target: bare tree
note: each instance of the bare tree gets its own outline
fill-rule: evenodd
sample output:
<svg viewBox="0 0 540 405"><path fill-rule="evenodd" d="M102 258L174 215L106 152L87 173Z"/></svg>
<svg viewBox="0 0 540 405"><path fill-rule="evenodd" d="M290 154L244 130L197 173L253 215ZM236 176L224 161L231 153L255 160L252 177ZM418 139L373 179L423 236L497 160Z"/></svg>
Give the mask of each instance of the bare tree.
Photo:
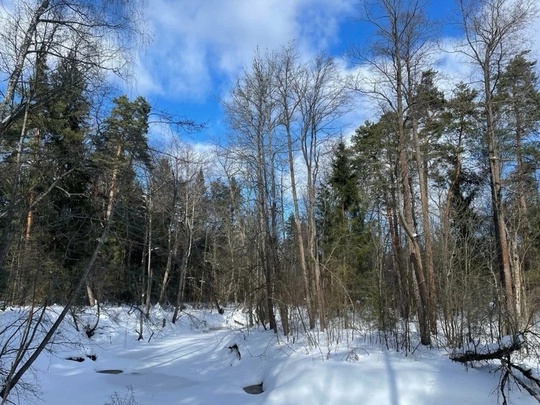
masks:
<svg viewBox="0 0 540 405"><path fill-rule="evenodd" d="M236 133L235 146L239 151L240 159L250 172L253 179L257 205L256 210L259 230L258 249L260 265L266 281L266 310L271 329L277 332L277 326L274 313L274 274L279 271L278 240L278 189L277 185L278 179L277 173L280 142L276 138L276 129L279 123L279 111L274 93L274 73L275 65L258 54L252 61L251 70L247 72L238 80L229 100L224 102L225 110L231 127Z"/></svg>
<svg viewBox="0 0 540 405"><path fill-rule="evenodd" d="M139 32L137 17L139 1L113 0L101 0L93 2L74 0L45 0L35 1L23 0L18 2L3 16L1 35L3 48L0 69L7 78L6 88L0 103L0 134L24 111L26 104L32 104L32 98L26 93L28 72L34 69L33 55L37 53L48 55L51 60L69 58L77 61L88 72L108 70L119 74L124 72L128 59L127 50L134 33Z"/></svg>
<svg viewBox="0 0 540 405"><path fill-rule="evenodd" d="M188 275L188 270L191 263L196 235L201 231L199 225L201 218L201 206L203 198L203 180L202 176L204 164L204 160L199 156L195 152L192 148L185 146L175 150L173 156L176 173L175 174L179 179L178 216L173 219L177 222L173 225L180 228L179 236L180 238L179 243L182 247L182 257L179 270L179 279L177 289L175 308L172 319L173 324L176 321L184 303L185 297L186 282Z"/></svg>
<svg viewBox="0 0 540 405"><path fill-rule="evenodd" d="M287 143L287 149L292 198L294 213L294 222L296 230L297 245L298 253L304 286L306 307L309 320L309 329L315 328L315 315L312 306L312 296L310 284L310 276L305 249L304 232L302 228L302 220L300 212L300 207L296 172L295 167L295 159L298 147L297 144L299 135L295 129L296 120L299 113L300 101L299 94L294 90L298 88L298 83L303 80L306 73L299 64L298 57L294 48L290 47L282 50L277 56L276 86L277 100L281 110L281 125L284 129Z"/></svg>
<svg viewBox="0 0 540 405"><path fill-rule="evenodd" d="M350 99L343 80L333 59L325 55L319 55L310 62L296 81L295 88L296 97L299 101L299 143L306 176L306 210L308 229L308 242L309 260L313 270L320 327L324 330L326 326L326 315L320 257L318 250L318 239L316 221L316 200L320 162L324 149L324 144L333 136L337 135L341 128L338 120L342 117L349 107Z"/></svg>
<svg viewBox="0 0 540 405"><path fill-rule="evenodd" d="M161 282L160 291L158 301L160 304L164 304L166 300L166 292L169 281L174 269L174 264L178 255L180 244L180 234L181 228L179 225L179 215L180 186L181 182L180 173L180 157L178 152L174 151L166 159L168 166L165 170L170 170L170 173L164 173L168 177L162 180L168 189L164 191L169 194L169 199L165 202L160 202L167 205L163 208L167 215L169 220L167 224L167 259ZM177 147L176 142L173 147Z"/></svg>

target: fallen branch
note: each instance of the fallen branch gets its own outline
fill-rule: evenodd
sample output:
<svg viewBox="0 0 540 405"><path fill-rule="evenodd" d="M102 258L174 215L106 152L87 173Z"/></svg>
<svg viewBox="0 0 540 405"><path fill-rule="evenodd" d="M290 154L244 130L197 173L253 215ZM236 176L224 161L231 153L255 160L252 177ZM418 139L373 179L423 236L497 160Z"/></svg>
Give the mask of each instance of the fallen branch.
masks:
<svg viewBox="0 0 540 405"><path fill-rule="evenodd" d="M536 401L540 403L540 379L534 376L532 370L523 367L512 362L511 358L511 354L522 349L525 343L524 334L517 334L511 337L509 336L504 337L499 344L491 345L479 345L474 347L474 350L467 350L461 353L457 353L450 356L451 360L463 363L468 363L477 361L500 360L502 373L499 387L503 400L503 405L508 403L505 389L508 383L511 379L522 388L528 392Z"/></svg>
<svg viewBox="0 0 540 405"><path fill-rule="evenodd" d="M519 384L523 388L534 398L540 403L540 395L538 391L540 388L540 380L532 375L532 370L523 368L517 365L510 363L508 365L508 371L513 377L517 384ZM514 373L512 369L516 369L521 372L521 374L529 380L531 385L530 385L524 380L519 376Z"/></svg>
<svg viewBox="0 0 540 405"><path fill-rule="evenodd" d="M521 350L524 344L524 339L521 338L522 335L517 335L516 337L511 339L507 342L502 342L494 348L487 346L482 346L479 348L475 347L475 350L468 350L462 353L451 354L450 359L457 362L466 363L476 361L497 360L501 360L508 357L512 352Z"/></svg>

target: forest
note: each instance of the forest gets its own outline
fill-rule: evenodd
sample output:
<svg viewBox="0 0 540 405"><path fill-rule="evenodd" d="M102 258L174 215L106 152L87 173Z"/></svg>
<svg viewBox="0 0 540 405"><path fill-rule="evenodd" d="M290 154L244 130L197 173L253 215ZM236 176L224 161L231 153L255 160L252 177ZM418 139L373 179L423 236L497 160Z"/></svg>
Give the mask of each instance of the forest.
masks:
<svg viewBox="0 0 540 405"><path fill-rule="evenodd" d="M453 82L439 73L433 54L439 47L436 26L418 1L384 0L363 3L358 9L359 24L366 24L374 32L368 44L357 44L346 55L353 68L345 74L340 64L327 54L304 56L294 41L277 50L259 50L220 103L229 128L207 157L182 140L183 134L204 131L204 124L158 111L143 96L127 97L107 77L125 78L129 70L129 53L141 32L137 18L138 1L19 0L12 12L2 14L0 121L0 307L29 306L37 318L41 309L56 303L64 308L58 323L82 306L131 305L147 318L153 305L171 308L174 324L186 304L222 308L230 304L244 307L250 323L286 336L319 329L339 339L344 330L363 327L376 332L386 347L409 352L417 345L462 349L474 340L496 342L507 336L537 335L540 304L540 218L539 157L540 91L536 61L525 40L538 11L535 0L455 0L463 41L452 49L471 69L470 81ZM44 340L16 348L25 352L12 360L11 340L4 340L0 349L1 396L5 399L59 327L56 322L48 328ZM343 133L343 116L367 104L374 113L368 121L356 123L353 134ZM178 136L164 148L152 147L148 136L157 123L170 127ZM24 333L30 343L37 323L30 317ZM19 333L6 327L0 333Z"/></svg>

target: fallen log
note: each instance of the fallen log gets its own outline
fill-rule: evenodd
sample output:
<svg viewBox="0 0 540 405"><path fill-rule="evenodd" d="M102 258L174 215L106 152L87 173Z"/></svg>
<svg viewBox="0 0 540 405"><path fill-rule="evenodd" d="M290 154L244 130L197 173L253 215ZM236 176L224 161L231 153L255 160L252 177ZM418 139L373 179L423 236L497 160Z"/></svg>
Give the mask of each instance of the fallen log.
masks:
<svg viewBox="0 0 540 405"><path fill-rule="evenodd" d="M474 350L468 350L450 355L450 359L457 362L466 363L477 361L496 360L501 360L508 357L512 352L521 350L525 342L522 335L520 334L513 337L505 336L500 343L493 345L479 345L474 347Z"/></svg>
<svg viewBox="0 0 540 405"><path fill-rule="evenodd" d="M499 360L501 364L501 369L502 373L499 387L503 400L503 405L508 404L505 388L511 379L522 388L528 392L536 401L540 403L540 379L534 375L532 369L525 368L518 364L512 362L511 354L522 349L525 344L525 339L522 333L516 335L503 337L499 343L494 344L476 345L469 349L463 352L450 355L451 360L463 363L471 363L476 361Z"/></svg>

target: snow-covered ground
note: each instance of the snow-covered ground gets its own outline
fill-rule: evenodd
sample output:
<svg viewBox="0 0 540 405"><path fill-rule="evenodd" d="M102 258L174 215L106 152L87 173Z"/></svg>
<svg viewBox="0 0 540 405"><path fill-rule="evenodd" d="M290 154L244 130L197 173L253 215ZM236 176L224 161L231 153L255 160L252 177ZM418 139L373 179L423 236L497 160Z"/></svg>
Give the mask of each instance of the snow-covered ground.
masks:
<svg viewBox="0 0 540 405"><path fill-rule="evenodd" d="M253 404L327 404L452 405L459 404L484 405L501 403L497 386L501 376L488 367L466 369L463 365L449 361L447 352L420 348L413 354L396 353L369 344L361 337L336 345L328 345L324 333L314 336L320 345L308 345L305 337L287 340L268 331L247 329L241 312L227 311L224 316L211 311L191 310L185 312L175 326L170 323L171 314L156 307L152 313L153 325L145 325L144 340L137 341L137 314L126 307L104 309L95 337L89 339L82 333L75 332L71 318L61 330L52 351L43 353L34 366L35 373L27 375L26 381L38 386L38 396L16 397L9 398L21 404L90 405ZM528 394L514 387L510 395L510 404L536 404ZM264 393L247 394L242 387L263 383ZM9 310L0 313L0 324L10 317ZM235 344L240 348L241 360L229 347ZM90 324L94 321L93 316L82 314L81 319ZM68 356L85 358L82 362L67 360ZM74 346L65 343L75 340L81 342ZM88 355L96 355L94 362Z"/></svg>

